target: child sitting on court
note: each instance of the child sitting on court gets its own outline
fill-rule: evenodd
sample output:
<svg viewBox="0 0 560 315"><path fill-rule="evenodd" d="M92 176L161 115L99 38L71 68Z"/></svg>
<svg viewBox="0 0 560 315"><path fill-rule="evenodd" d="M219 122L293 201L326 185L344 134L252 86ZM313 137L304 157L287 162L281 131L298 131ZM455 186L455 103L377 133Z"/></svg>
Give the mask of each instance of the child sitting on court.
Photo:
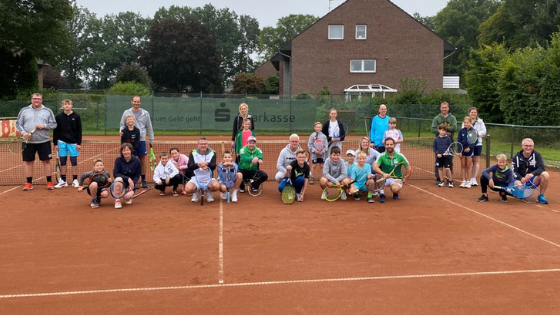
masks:
<svg viewBox="0 0 560 315"><path fill-rule="evenodd" d="M438 128L439 135L435 137L433 144L433 148L435 155L435 162L438 169L439 177L443 180L437 185L442 188L445 184L444 178L447 178L447 183L450 188L453 188L453 183L452 174L450 168L453 156L451 155L443 155L448 149L452 142L451 138L447 135L447 127L443 125L439 125Z"/></svg>
<svg viewBox="0 0 560 315"><path fill-rule="evenodd" d="M171 147L170 152L171 157L170 159L171 163L177 168L182 176L182 179L180 185L181 187L182 185L181 192L182 195L186 195L185 186L186 182L188 182L192 176L192 171L188 170L188 162L189 160L187 155L181 153L177 147Z"/></svg>
<svg viewBox="0 0 560 315"><path fill-rule="evenodd" d="M219 190L220 190L222 199L227 199L227 191L233 188L231 196L231 202L237 202L237 196L238 188L241 184L243 177L241 173L238 173L238 166L233 160L232 155L230 151L225 151L223 154L223 161L217 166L218 174L218 182L220 186Z"/></svg>
<svg viewBox="0 0 560 315"><path fill-rule="evenodd" d="M310 176L310 167L306 160L307 158L307 151L303 150L298 150L296 153L296 159L289 164L286 169L285 177L289 177L296 191L297 201L303 202L309 176ZM282 192L282 190L285 185L285 179L279 184L279 191Z"/></svg>
<svg viewBox="0 0 560 315"><path fill-rule="evenodd" d="M367 201L370 203L374 203L373 192L375 188L371 165L367 164L366 161L367 156L365 152L359 152L357 156L358 163L352 170L351 174L351 178L354 182L349 189L349 193L354 195L354 200L360 200L360 192L367 192L368 194Z"/></svg>
<svg viewBox="0 0 560 315"><path fill-rule="evenodd" d="M468 144L467 137L468 133L472 131L472 118L469 116L465 116L463 120L464 127L459 132L458 138L458 142L462 144L463 150L461 154L462 178L461 188L471 188L471 184L470 180L472 176L472 165L475 146L476 142L472 144Z"/></svg>
<svg viewBox="0 0 560 315"><path fill-rule="evenodd" d="M396 118L392 117L389 120L389 129L385 131L382 139L382 143L384 143L386 138L393 138L395 141L395 146L394 150L398 153L400 153L400 145L403 141L403 137L402 132L398 129L396 127L397 122Z"/></svg>
<svg viewBox="0 0 560 315"><path fill-rule="evenodd" d="M482 195L476 200L479 202L486 202L489 200L487 192L487 187L494 191L499 191L500 197L503 202L507 202L507 195L508 193L504 190L496 188L494 187L497 186L506 187L514 185L514 175L512 170L507 165L507 158L505 154L500 154L496 156L497 160L497 164L495 164L483 171L480 180Z"/></svg>
<svg viewBox="0 0 560 315"><path fill-rule="evenodd" d="M340 148L336 147L332 147L330 157L326 159L324 164L323 171L323 177L321 177L320 182L321 189L335 185L342 186L348 184L349 182L346 164L340 157ZM346 200L347 198L346 192L343 192L341 196L341 200ZM326 199L326 193L324 190L320 199Z"/></svg>
<svg viewBox="0 0 560 315"><path fill-rule="evenodd" d="M172 164L174 163L169 163L169 156L167 152L161 152L160 155L160 161L154 170L153 174L153 178L155 185L155 189L160 190L160 196L165 196L165 188L168 186L172 186L172 193L174 197L178 196L177 187L181 183L182 179L178 169Z"/></svg>
<svg viewBox="0 0 560 315"><path fill-rule="evenodd" d="M313 174L317 175L321 174L321 170L325 161L327 157L328 149L328 139L326 135L322 133L322 122L315 122L314 127L314 132L310 136L308 142L308 147L311 153L311 157L312 169L309 179L309 184L314 184L314 178ZM325 144L323 150L319 150L315 147L315 143L321 142ZM317 147L320 147L319 143ZM340 155L340 149L339 152Z"/></svg>
<svg viewBox="0 0 560 315"><path fill-rule="evenodd" d="M91 205L92 208L99 208L101 200L101 198L107 198L109 195L108 187L99 187L99 183L93 181L89 182L87 188L86 188L88 195L92 196ZM84 188L83 184L86 179L90 179L93 175L97 173L101 173L106 176L108 180L107 184L111 183L112 180L110 176L109 172L105 171L104 166L104 161L100 158L95 158L93 164L93 170L83 173L80 177L78 191L82 192Z"/></svg>
<svg viewBox="0 0 560 315"><path fill-rule="evenodd" d="M141 139L140 135L140 131L135 125L135 119L134 115L129 115L125 117L126 127L120 132L122 133L121 138L121 146L124 142L129 143L133 146L133 155L137 156L138 147Z"/></svg>

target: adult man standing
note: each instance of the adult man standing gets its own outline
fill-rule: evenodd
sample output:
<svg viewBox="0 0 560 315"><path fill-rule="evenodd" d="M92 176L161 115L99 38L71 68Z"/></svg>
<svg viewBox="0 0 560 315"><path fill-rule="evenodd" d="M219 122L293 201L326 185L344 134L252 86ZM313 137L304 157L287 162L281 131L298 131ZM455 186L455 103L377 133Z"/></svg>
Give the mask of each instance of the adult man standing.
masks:
<svg viewBox="0 0 560 315"><path fill-rule="evenodd" d="M451 138L452 142L454 141L454 132L457 131L457 121L455 116L449 113L450 110L448 102L442 102L440 105L440 114L434 117L431 127L431 131L435 136L439 136L438 126L443 124L447 129L448 136ZM445 179L440 179L438 175L438 167L436 164L434 167L434 172L436 179L434 184L439 185L441 181L445 181ZM453 164L451 160L450 168L453 173Z"/></svg>
<svg viewBox="0 0 560 315"><path fill-rule="evenodd" d="M389 120L391 117L387 115L387 108L385 104L381 104L379 107L379 114L375 116L372 120L370 134L370 139L371 147L378 151L379 153L383 153L385 151L385 147L382 141L385 131L389 129Z"/></svg>
<svg viewBox="0 0 560 315"><path fill-rule="evenodd" d="M199 202L198 190L205 187L208 192L207 197L207 202L213 202L214 200L212 193L214 191L218 191L220 187L218 181L213 176L213 172L217 166L216 161L216 156L215 151L209 148L207 139L204 137L200 137L198 141L198 147L189 154L188 170L193 172L194 174L186 185L185 189L187 193L192 193L193 195L191 202Z"/></svg>
<svg viewBox="0 0 560 315"><path fill-rule="evenodd" d="M540 194L538 197L538 201L543 204L549 204L544 195L547 189L549 180L549 173L545 169L543 159L540 153L534 150L534 141L530 138L526 138L522 140L522 150L515 155L512 160L513 171L515 179L515 185L524 184L533 184L538 187L540 185Z"/></svg>
<svg viewBox="0 0 560 315"><path fill-rule="evenodd" d="M302 148L299 145L299 136L296 134L292 134L289 139L289 144L285 148L281 150L277 162L277 169L278 171L275 176L275 181L279 182L284 178L287 170L287 167L291 162L296 160L297 155L297 151Z"/></svg>
<svg viewBox="0 0 560 315"><path fill-rule="evenodd" d="M151 147L154 140L154 134L149 112L141 108L141 100L140 96L134 96L131 101L132 107L124 111L120 123L121 137L122 135L122 131L126 126L126 117L129 115L134 115L135 119L135 125L140 131L140 141L137 152L138 157L141 161L142 167L141 184L143 188L147 188L147 183L145 179L148 166L147 159L148 152L146 144L146 134L148 134L150 146Z"/></svg>
<svg viewBox="0 0 560 315"><path fill-rule="evenodd" d="M411 176L412 168L405 156L395 151L395 140L391 137L386 138L384 143L386 151L380 155L373 166L375 173L380 174L385 177L385 186L390 188L393 194L393 199L399 199L399 193L402 188L405 181L407 179ZM384 203L386 199L382 189L379 199L380 203ZM406 171L406 175L403 176L402 171L403 166ZM395 169L393 178L389 174ZM403 163L400 166L399 163Z"/></svg>
<svg viewBox="0 0 560 315"><path fill-rule="evenodd" d="M18 115L16 123L16 128L28 142L25 148L22 152L22 157L25 165L26 179L26 183L22 190L28 191L33 189L32 181L33 177L33 168L36 152L39 156L39 160L42 162L47 182L47 190L53 190L54 186L52 182L52 170L50 162L52 155L51 147L49 137L49 130L53 129L57 127L56 121L53 112L42 104L42 95L39 93L33 93L31 99L31 104L21 109Z"/></svg>

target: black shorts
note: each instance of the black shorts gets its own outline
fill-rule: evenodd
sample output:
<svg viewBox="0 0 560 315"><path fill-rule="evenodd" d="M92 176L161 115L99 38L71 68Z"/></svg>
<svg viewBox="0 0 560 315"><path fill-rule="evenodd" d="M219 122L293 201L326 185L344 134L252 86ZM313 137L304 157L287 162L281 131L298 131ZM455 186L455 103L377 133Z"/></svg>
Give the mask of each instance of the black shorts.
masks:
<svg viewBox="0 0 560 315"><path fill-rule="evenodd" d="M475 146L474 152L474 156L481 156L482 150L482 145L478 146Z"/></svg>
<svg viewBox="0 0 560 315"><path fill-rule="evenodd" d="M451 155L442 155L442 157L437 157L436 155L436 167L441 168L449 168L451 167L452 157Z"/></svg>
<svg viewBox="0 0 560 315"><path fill-rule="evenodd" d="M317 159L313 159L312 162L314 164L324 164L324 162L323 158L315 158Z"/></svg>
<svg viewBox="0 0 560 315"><path fill-rule="evenodd" d="M28 143L26 146L24 151L22 151L22 155L23 161L30 162L35 161L35 156L37 152L39 156L39 160L43 161L47 161L52 159L51 143L48 141L41 143Z"/></svg>

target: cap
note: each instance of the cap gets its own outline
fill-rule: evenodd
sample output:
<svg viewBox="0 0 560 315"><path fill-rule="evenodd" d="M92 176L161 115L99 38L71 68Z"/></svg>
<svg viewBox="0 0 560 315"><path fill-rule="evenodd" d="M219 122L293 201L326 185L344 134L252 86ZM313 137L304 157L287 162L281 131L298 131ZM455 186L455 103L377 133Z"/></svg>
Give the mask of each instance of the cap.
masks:
<svg viewBox="0 0 560 315"><path fill-rule="evenodd" d="M257 142L257 140L255 136L250 136L249 138L248 136L247 142L253 141Z"/></svg>
<svg viewBox="0 0 560 315"><path fill-rule="evenodd" d="M352 150L348 150L346 151L346 155L352 154L350 155L356 156L355 152Z"/></svg>

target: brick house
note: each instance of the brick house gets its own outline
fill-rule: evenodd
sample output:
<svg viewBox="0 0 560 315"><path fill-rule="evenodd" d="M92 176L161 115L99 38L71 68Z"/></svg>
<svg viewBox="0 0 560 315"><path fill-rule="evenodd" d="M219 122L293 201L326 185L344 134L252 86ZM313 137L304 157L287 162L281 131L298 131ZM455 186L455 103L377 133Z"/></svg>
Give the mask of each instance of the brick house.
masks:
<svg viewBox="0 0 560 315"><path fill-rule="evenodd" d="M280 78L280 95L294 95L305 92L315 96L326 85L333 94L343 94L345 89L356 84L380 84L399 89L401 79L408 77L413 78L422 78L427 82L429 90L443 87L443 67L444 57L454 52L455 47L447 42L390 1L386 0L348 0L319 20L291 41L279 49L279 53L255 70L255 74L264 77L278 70Z"/></svg>

